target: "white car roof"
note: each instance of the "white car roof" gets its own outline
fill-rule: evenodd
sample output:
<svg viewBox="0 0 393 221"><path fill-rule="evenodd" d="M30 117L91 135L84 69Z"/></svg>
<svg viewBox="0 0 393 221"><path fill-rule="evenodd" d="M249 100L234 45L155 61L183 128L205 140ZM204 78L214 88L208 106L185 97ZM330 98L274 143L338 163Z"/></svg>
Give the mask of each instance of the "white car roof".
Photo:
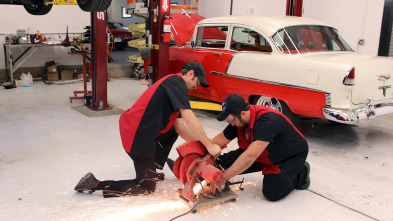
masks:
<svg viewBox="0 0 393 221"><path fill-rule="evenodd" d="M245 16L231 16L208 18L203 20L198 23L198 25L207 24L235 24L246 25L254 27L262 31L267 35L271 36L280 29L291 26L306 25L316 25L327 26L332 27L325 23L320 21L302 17L288 16L261 16L247 15Z"/></svg>

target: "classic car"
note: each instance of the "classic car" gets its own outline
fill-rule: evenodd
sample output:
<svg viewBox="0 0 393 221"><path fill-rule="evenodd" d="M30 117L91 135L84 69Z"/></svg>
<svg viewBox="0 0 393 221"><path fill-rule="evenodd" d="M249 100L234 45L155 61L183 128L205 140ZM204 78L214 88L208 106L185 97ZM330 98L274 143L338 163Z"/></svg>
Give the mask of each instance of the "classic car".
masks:
<svg viewBox="0 0 393 221"><path fill-rule="evenodd" d="M125 27L122 23L118 22L107 22L109 30L112 35L111 41L114 43L114 47L118 50L122 50L129 44L127 43L133 39L132 31L131 33L128 28L129 27Z"/></svg>
<svg viewBox="0 0 393 221"><path fill-rule="evenodd" d="M252 104L269 106L282 112L293 121L298 121L299 115L314 118L322 118L341 123L353 124L362 120L377 116L393 113L393 93L391 76L393 72L393 58L356 54L334 28L322 22L301 17L283 16L279 17L245 16L227 16L200 20L196 25L189 45L170 48L169 73L174 73L179 71L186 62L197 61L205 67L207 80L211 86L207 88L200 87L188 94L193 96L221 103L227 95L234 93L240 94ZM177 32L172 31L175 39L180 39L179 46L185 42L176 35L182 27L176 27Z"/></svg>

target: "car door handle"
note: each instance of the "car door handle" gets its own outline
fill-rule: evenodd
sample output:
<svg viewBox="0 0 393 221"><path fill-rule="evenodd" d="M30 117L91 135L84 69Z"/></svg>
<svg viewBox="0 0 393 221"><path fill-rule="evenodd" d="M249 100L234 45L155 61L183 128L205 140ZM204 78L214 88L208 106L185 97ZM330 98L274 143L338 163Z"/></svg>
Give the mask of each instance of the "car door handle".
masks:
<svg viewBox="0 0 393 221"><path fill-rule="evenodd" d="M213 54L215 54L219 56L222 56L222 53L220 52L213 52Z"/></svg>

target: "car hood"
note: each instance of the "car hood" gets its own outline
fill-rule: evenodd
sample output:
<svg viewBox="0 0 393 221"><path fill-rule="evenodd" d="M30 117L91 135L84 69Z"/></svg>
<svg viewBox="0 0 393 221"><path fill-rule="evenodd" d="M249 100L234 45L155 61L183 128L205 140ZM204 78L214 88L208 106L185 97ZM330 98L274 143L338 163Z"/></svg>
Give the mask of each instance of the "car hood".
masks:
<svg viewBox="0 0 393 221"><path fill-rule="evenodd" d="M353 66L355 69L355 85L351 92L352 102L355 104L360 104L364 103L367 97L374 97L379 103L393 98L393 89L389 87L393 84L393 58L358 54L354 52L331 52L329 53L312 53L301 55L303 58L320 61L321 62L326 62L330 65L335 66L340 66L348 68L348 72ZM383 89L384 87L388 88Z"/></svg>
<svg viewBox="0 0 393 221"><path fill-rule="evenodd" d="M196 14L176 13L171 13L171 18L173 19L170 19L171 25L171 31L177 45L180 46L184 44L186 42L191 40L196 24L200 21L206 18L204 18L204 17Z"/></svg>

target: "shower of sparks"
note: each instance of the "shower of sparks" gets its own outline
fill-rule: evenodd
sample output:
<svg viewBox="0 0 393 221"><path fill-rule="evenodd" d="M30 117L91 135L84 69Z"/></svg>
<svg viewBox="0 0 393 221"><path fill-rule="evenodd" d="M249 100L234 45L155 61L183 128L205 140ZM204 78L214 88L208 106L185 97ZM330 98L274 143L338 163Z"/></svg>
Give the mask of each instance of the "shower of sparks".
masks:
<svg viewBox="0 0 393 221"><path fill-rule="evenodd" d="M170 210L177 210L181 208L185 208L184 204L178 201L165 201L163 202L156 203L145 205L140 206L136 206L129 208L124 208L123 211L119 211L115 212L113 210L108 212L102 211L104 220L125 220L130 218L131 217L134 219L146 216L150 214L152 214L162 212L167 212Z"/></svg>

